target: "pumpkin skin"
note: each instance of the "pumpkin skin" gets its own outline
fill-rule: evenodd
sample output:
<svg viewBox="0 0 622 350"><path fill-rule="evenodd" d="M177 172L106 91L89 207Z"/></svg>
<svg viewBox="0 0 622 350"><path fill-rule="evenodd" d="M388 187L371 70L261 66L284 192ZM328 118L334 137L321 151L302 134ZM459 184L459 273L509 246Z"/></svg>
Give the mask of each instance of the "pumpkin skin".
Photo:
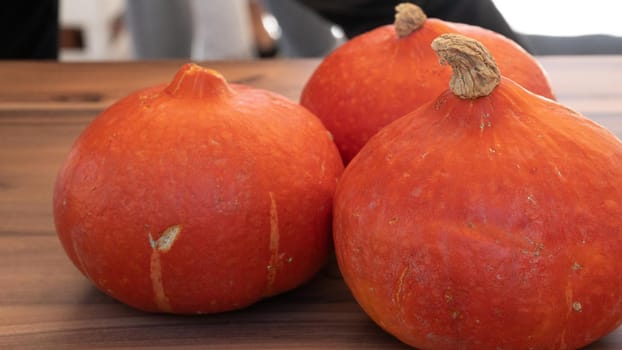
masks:
<svg viewBox="0 0 622 350"><path fill-rule="evenodd" d="M330 230L333 193L343 165L328 132L317 118L298 105L274 93L241 85L229 84L216 72L189 63L182 67L170 84L148 88L123 98L99 115L76 141L58 175L54 193L54 215L57 233L66 252L77 268L104 292L128 305L145 311L187 314L220 312L241 308L262 299L299 286L313 276L325 262L330 245Z"/></svg>
<svg viewBox="0 0 622 350"><path fill-rule="evenodd" d="M562 105L531 93L507 78L503 78L489 96L473 99L461 99L448 90L432 101L392 123L375 135L347 167L336 190L333 233L338 264L345 281L360 305L378 325L404 342L419 349L576 349L592 342L618 327L622 320L622 187L622 143L607 130Z"/></svg>
<svg viewBox="0 0 622 350"><path fill-rule="evenodd" d="M421 27L404 37L398 37L395 25L385 25L358 36L340 46L325 58L311 75L302 92L300 103L320 118L333 135L345 163L349 162L369 139L384 126L436 97L447 88L446 84L452 71L447 67L438 65L436 56L430 46L433 39L444 33L461 33L482 42L493 54L499 67L507 77L512 79L531 91L546 97L554 98L547 76L537 61L516 43L497 33L480 27L429 18L422 23Z"/></svg>

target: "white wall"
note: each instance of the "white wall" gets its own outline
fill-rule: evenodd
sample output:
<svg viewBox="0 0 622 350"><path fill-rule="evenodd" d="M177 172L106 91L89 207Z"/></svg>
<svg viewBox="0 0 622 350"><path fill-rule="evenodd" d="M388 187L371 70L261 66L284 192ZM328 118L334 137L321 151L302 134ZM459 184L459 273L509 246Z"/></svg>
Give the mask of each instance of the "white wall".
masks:
<svg viewBox="0 0 622 350"><path fill-rule="evenodd" d="M515 31L527 34L536 34L556 36L571 36L593 34L608 34L622 37L622 26L619 9L621 2L616 0L493 0L498 8Z"/></svg>

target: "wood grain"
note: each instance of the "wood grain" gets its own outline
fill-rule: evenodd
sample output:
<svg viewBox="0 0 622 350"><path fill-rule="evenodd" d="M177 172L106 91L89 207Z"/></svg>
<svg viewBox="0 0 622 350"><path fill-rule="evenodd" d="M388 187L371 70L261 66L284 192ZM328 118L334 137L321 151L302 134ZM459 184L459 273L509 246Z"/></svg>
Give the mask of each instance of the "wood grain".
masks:
<svg viewBox="0 0 622 350"><path fill-rule="evenodd" d="M296 290L261 302L244 310L211 316L187 317L147 314L126 307L99 292L71 265L55 235L51 204L52 191L57 170L77 136L96 115L116 100L134 90L168 81L180 65L181 61L86 63L0 62L0 349L249 349L408 349L404 345L380 329L361 311L337 273L334 262L306 285ZM548 57L541 60L550 77L559 100L604 125L618 135L622 135L622 93L618 83L622 80L622 57ZM202 64L220 71L228 80L273 90L297 101L303 85L319 60L267 60L247 62L207 62ZM618 329L587 349L622 349L622 330Z"/></svg>

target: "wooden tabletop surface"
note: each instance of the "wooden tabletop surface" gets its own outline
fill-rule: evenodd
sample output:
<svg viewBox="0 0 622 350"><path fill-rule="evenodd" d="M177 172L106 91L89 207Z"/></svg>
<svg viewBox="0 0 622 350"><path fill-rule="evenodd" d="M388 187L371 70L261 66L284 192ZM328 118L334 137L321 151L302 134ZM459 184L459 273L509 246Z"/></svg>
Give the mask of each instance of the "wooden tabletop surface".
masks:
<svg viewBox="0 0 622 350"><path fill-rule="evenodd" d="M147 314L128 308L101 293L76 270L63 251L54 231L51 200L56 173L75 138L95 116L114 101L134 90L170 80L182 61L158 61L152 62L95 63L0 62L0 349L178 349L202 348L217 349L403 349L408 348L376 326L360 309L331 264L312 281L299 289L261 302L244 310L215 315L190 317ZM548 73L559 100L622 136L622 56L584 56L580 57L545 57L540 60ZM304 83L319 60L264 60L251 62L216 62L202 64L220 71L228 80L273 90L297 101ZM622 327L587 349L622 349Z"/></svg>

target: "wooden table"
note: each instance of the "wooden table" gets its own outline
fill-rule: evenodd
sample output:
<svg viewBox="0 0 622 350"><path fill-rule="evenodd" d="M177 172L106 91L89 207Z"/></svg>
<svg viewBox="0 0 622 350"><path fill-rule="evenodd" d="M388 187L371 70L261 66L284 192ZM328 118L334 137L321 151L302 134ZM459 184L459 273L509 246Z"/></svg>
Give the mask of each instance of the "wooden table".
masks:
<svg viewBox="0 0 622 350"><path fill-rule="evenodd" d="M56 172L75 138L96 115L115 100L136 89L169 80L182 62L164 61L133 63L74 63L0 62L0 349L54 349L105 348L160 349L183 348L238 349L408 349L404 345L375 326L356 304L331 264L312 281L297 290L259 303L247 309L219 315L188 317L146 314L120 304L96 290L74 267L65 255L54 233L51 203L52 190ZM594 119L622 136L622 57L587 56L583 57L548 57L540 59L550 77L560 101ZM220 71L230 80L273 90L297 100L302 86L319 61L315 60L276 61L218 62L204 64ZM622 327L593 345L589 349L622 349Z"/></svg>

